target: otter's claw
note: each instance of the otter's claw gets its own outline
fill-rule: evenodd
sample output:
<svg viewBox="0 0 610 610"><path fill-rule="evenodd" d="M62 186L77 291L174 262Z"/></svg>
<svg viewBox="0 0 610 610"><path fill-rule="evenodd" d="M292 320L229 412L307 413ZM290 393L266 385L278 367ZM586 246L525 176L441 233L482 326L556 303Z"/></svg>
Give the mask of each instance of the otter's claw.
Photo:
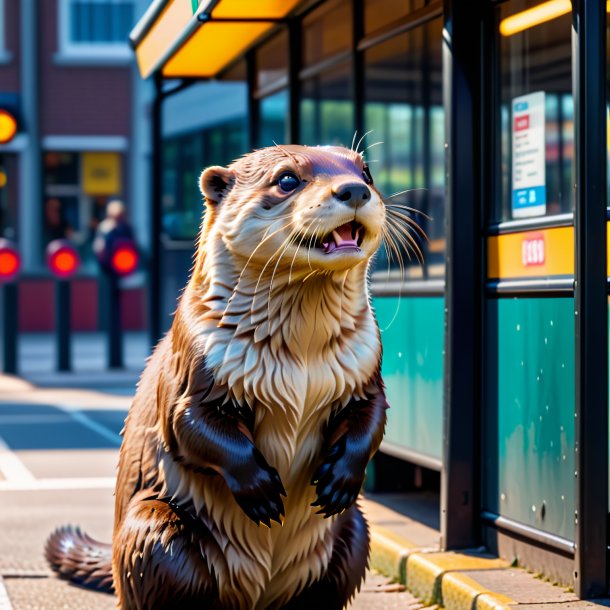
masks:
<svg viewBox="0 0 610 610"><path fill-rule="evenodd" d="M326 518L339 513L347 509L355 502L364 481L365 469L368 462L368 455L363 458L347 450L344 438L331 448L325 460L319 467L312 478L311 484L316 486L317 498L312 506L321 508L317 512Z"/></svg>
<svg viewBox="0 0 610 610"><path fill-rule="evenodd" d="M261 523L269 527L272 520L281 524L281 519L284 515L284 507L281 496L287 496L284 487L276 469L270 466L262 455L257 449L253 448L252 459L241 468L237 468L231 473L225 474L225 479L238 504L249 518L257 524Z"/></svg>

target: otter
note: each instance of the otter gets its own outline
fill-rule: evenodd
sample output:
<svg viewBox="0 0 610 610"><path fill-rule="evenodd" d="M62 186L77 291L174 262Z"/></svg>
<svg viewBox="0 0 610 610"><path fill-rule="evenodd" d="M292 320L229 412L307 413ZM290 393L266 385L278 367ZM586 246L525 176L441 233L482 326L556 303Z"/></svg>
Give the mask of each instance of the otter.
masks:
<svg viewBox="0 0 610 610"><path fill-rule="evenodd" d="M49 539L45 553L53 568L66 578L104 590L116 590L121 610L226 609L244 610L320 608L326 610L343 609L360 589L368 562L370 531L357 502L367 465L382 441L388 406L381 377L381 341L367 286L369 261L382 242L387 210L360 153L343 147L275 146L250 152L227 167L210 167L201 174L200 186L206 205L191 276L181 298L170 330L158 344L143 373L125 423L116 484L115 522L112 545L99 543L71 527L59 528Z"/></svg>

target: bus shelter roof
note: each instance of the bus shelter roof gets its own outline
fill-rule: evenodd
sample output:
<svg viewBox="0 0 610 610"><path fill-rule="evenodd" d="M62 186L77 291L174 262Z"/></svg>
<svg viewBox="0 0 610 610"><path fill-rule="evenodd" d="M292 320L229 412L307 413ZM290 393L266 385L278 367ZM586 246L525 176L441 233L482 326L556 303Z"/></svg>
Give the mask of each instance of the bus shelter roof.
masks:
<svg viewBox="0 0 610 610"><path fill-rule="evenodd" d="M143 78L158 72L165 78L212 78L228 66L267 32L290 14L301 0L154 0L130 34L130 39L135 51L140 72Z"/></svg>

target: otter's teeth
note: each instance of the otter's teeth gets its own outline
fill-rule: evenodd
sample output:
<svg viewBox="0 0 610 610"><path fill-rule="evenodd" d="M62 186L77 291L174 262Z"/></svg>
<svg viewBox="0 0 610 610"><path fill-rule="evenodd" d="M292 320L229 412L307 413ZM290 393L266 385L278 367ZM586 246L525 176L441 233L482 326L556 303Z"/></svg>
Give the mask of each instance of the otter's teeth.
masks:
<svg viewBox="0 0 610 610"><path fill-rule="evenodd" d="M336 230L332 230L332 235L335 241L335 245L337 245L341 244L343 240Z"/></svg>

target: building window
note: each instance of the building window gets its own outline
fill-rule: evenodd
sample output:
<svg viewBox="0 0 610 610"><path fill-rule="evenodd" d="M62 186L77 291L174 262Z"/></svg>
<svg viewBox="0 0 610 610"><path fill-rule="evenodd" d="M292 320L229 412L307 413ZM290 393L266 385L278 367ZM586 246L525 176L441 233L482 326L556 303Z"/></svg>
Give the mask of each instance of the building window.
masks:
<svg viewBox="0 0 610 610"><path fill-rule="evenodd" d="M91 152L45 151L43 155L44 186L43 197L43 248L54 239L70 239L78 248L85 268L93 271L97 268L93 259L92 242L98 223L104 218L106 205L110 199L122 197L122 159L120 153L110 152Z"/></svg>
<svg viewBox="0 0 610 610"><path fill-rule="evenodd" d="M120 57L129 56L128 35L134 23L134 0L60 0L59 7L60 11L59 44L60 52L65 55L104 55Z"/></svg>

